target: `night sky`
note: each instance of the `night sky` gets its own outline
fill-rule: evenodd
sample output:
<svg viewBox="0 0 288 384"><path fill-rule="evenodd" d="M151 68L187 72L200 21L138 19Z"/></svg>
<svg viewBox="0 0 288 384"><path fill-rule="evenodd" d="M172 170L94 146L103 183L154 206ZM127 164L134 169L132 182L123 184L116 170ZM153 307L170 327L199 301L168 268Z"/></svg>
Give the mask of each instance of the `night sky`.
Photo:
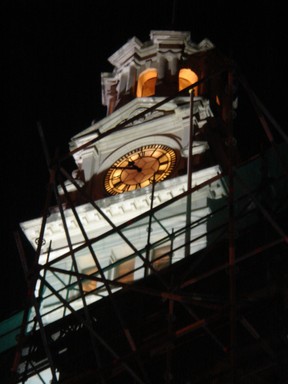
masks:
<svg viewBox="0 0 288 384"><path fill-rule="evenodd" d="M273 1L258 1L245 2L169 0L147 0L143 2L83 0L18 0L2 0L1 13L2 36L4 41L2 45L3 106L2 115L5 119L1 131L1 151L2 155L1 192L2 211L0 264L1 270L1 304L0 320L22 308L25 302L25 285L19 257L14 238L14 232L19 230L19 223L40 216L43 209L49 176L42 143L36 123L41 124L50 156L68 151L68 142L72 136L89 126L93 120L105 117L105 110L101 103L100 73L113 71L107 59L134 35L143 42L147 41L151 30L176 30L191 31L191 40L197 43L207 37L223 52L235 60L248 80L252 88L284 130L287 101L285 94L287 86L287 77L284 73L284 56L287 45L287 30L283 22L285 11Z"/></svg>

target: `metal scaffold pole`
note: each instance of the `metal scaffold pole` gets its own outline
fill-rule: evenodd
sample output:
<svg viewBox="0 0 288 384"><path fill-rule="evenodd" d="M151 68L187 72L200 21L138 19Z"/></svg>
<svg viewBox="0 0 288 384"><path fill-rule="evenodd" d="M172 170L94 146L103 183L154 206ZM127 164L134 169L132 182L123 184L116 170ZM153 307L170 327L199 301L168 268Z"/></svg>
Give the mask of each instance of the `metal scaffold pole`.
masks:
<svg viewBox="0 0 288 384"><path fill-rule="evenodd" d="M186 245L185 250L185 257L188 257L190 254L191 228L191 215L192 193L191 191L192 187L193 155L194 128L193 119L194 92L194 89L191 89L189 93L190 93L190 109L189 132L189 143L188 147L187 170L187 188L188 196L187 194L186 217L186 230L185 241Z"/></svg>
<svg viewBox="0 0 288 384"><path fill-rule="evenodd" d="M228 111L224 112L224 123L226 123L228 143L228 159L229 163L228 168L228 217L229 249L229 293L230 315L230 345L229 349L231 369L231 382L235 384L237 380L236 367L236 351L237 347L236 345L237 341L236 330L237 314L236 291L235 259L235 211L234 206L235 202L234 187L233 160L233 150L234 140L233 136L232 97L232 93L233 79L231 69L226 76L228 76L227 103L226 107Z"/></svg>

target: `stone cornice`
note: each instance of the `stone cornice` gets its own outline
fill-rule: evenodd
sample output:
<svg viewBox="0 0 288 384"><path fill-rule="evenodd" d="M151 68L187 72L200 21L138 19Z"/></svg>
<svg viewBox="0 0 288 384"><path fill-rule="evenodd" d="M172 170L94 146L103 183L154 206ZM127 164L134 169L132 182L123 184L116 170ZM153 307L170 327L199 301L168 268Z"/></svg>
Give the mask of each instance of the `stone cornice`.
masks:
<svg viewBox="0 0 288 384"><path fill-rule="evenodd" d="M150 210L150 203L151 187L110 197L97 201L97 204L101 209L116 226ZM59 210L55 209L47 219L47 223L45 228L44 241L42 248L41 253L47 253L49 246L51 240L53 250L68 247L63 224ZM84 204L76 208L79 217L88 235L94 237L106 232L112 228L103 216L93 208L91 204ZM177 178L170 179L157 184L157 190L155 196L155 206L156 206L184 192L187 190L187 179L185 175ZM19 225L32 246L36 249L40 233L42 218L38 218L20 223ZM79 244L84 241L83 237L72 210L68 209L64 211L67 225L73 244ZM220 170L218 166L214 166L193 173L193 186L198 185L207 180L219 174ZM206 199L211 188L208 186L194 193L193 198L196 205L198 199L204 198ZM214 197L220 196L223 191L222 186L215 184L213 188L218 190L214 193Z"/></svg>

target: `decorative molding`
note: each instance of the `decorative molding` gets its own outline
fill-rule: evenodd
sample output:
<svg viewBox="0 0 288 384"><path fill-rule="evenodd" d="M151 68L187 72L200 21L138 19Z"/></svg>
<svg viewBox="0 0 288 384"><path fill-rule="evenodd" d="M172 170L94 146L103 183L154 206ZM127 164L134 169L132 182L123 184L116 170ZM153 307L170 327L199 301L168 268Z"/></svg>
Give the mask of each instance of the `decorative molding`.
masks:
<svg viewBox="0 0 288 384"><path fill-rule="evenodd" d="M74 154L74 158L76 163L80 168L84 167L83 160L85 157L85 181L90 180L93 175L102 171L111 164L107 161L112 154L120 150L129 143L133 146L133 141L141 140L148 141L151 145L157 131L157 136L162 135L162 142L158 142L164 144L172 138L177 145L180 151L186 151L189 139L189 131L190 101L189 97L179 97L149 112L149 108L153 107L165 98L147 98L135 99L112 114L106 117L72 138L70 144L70 149L74 150L96 138L100 138L93 145ZM210 106L209 101L201 97L194 97L194 111L193 122L194 126L200 129L204 126L208 118L213 116ZM116 132L113 131L118 125L130 120L135 117L133 121ZM101 138L101 133L113 132L113 141L110 135ZM147 115L142 114L140 118L136 119L137 115L147 110ZM91 167L87 165L93 162L95 163L92 174ZM194 142L197 147L199 152L199 143ZM201 148L208 149L207 145ZM95 152L90 149L95 147ZM151 135L151 139L147 138Z"/></svg>

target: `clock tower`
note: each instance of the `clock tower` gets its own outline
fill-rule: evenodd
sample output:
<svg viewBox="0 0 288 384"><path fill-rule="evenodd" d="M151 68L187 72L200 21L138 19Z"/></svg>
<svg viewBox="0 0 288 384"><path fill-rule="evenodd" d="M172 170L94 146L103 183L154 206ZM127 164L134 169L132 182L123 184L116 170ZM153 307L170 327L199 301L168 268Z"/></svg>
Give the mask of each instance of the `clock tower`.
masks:
<svg viewBox="0 0 288 384"><path fill-rule="evenodd" d="M187 160L191 151L191 163L194 170L207 167L211 161L207 136L208 123L216 116L222 120L224 116L227 96L223 90L227 85L227 74L230 64L226 58L221 56L210 41L206 39L197 44L191 42L189 32L171 31L151 31L149 42L142 43L135 36L109 58L109 62L114 66L113 73L102 73L102 104L107 107L107 114L105 118L93 124L85 130L71 139L70 147L87 192L95 199L143 188L150 184L187 173ZM193 137L189 134L193 124Z"/></svg>
<svg viewBox="0 0 288 384"><path fill-rule="evenodd" d="M207 38L197 44L191 41L189 32L171 31L151 31L149 40L143 43L135 36L109 58L114 71L101 74L102 90L102 103L107 109L106 116L70 139L70 153L58 160L51 172L52 181L55 185L56 206L49 206L44 216L21 223L21 229L36 252L36 272L30 274L35 277L34 294L41 307L32 308L28 321L27 332L61 321L71 330L70 314L78 318L84 315L89 335L94 335L92 307L108 297L113 302L115 293L133 286L137 282L153 276L162 284L161 273L208 246L207 225L212 213L210 201L216 204L226 195L226 189L221 179L221 168L225 169L227 149L225 145L231 114L227 113L237 102L231 90L231 62L222 56ZM52 379L58 371L64 379L73 373L67 365L72 352L69 348L61 352L61 361L52 368ZM77 168L70 174L64 167L66 156L73 156ZM26 374L31 375L35 362L25 364ZM125 332L129 344L133 343L132 337ZM63 337L55 334L52 340Z"/></svg>

